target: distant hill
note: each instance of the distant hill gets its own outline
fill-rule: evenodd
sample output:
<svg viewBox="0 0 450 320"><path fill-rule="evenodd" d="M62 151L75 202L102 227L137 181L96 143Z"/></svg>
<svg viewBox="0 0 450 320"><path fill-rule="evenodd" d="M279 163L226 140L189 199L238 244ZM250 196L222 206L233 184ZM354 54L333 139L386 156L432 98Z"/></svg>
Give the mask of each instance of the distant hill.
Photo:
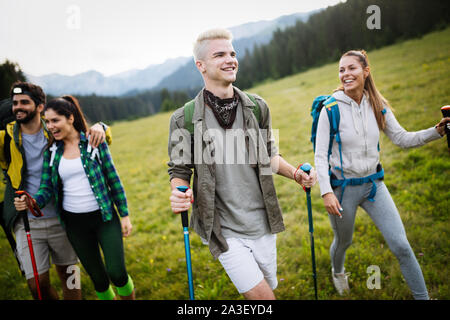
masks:
<svg viewBox="0 0 450 320"><path fill-rule="evenodd" d="M191 57L180 57L174 59L170 59L161 64L151 65L141 70L134 69L110 76L105 76L98 71L92 70L72 76L57 74L52 74L40 76L26 75L29 80L43 87L46 92L53 95L67 94L88 95L94 94L104 96L115 96L135 94L144 90L166 88L170 90L196 88L201 84L201 78L196 69ZM251 51L255 44L264 44L270 41L274 30L294 25L298 19L306 20L316 10L306 13L299 13L283 16L276 19L252 22L230 28L234 36L234 46L239 55L243 56L246 49Z"/></svg>
<svg viewBox="0 0 450 320"><path fill-rule="evenodd" d="M118 96L132 90L143 90L151 88L158 84L160 80L172 73L187 62L190 58L184 57L174 59L170 59L161 64L156 65L152 65L142 70L131 70L118 74L107 77L95 70L90 71L71 76L56 74L52 74L41 76L34 76L27 74L27 78L34 83L39 84L48 94L59 95L67 93L82 95L94 94L105 96Z"/></svg>

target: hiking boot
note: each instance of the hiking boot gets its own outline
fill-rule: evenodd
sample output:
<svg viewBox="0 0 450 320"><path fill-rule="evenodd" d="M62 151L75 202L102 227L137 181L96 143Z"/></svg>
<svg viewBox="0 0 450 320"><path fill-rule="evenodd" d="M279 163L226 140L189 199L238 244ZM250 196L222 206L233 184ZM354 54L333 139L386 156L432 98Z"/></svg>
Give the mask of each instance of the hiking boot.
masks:
<svg viewBox="0 0 450 320"><path fill-rule="evenodd" d="M349 271L348 273L334 273L334 268L332 268L332 277L334 285L339 294L342 295L345 293L349 293L350 289L349 290L348 280L348 276L350 275Z"/></svg>

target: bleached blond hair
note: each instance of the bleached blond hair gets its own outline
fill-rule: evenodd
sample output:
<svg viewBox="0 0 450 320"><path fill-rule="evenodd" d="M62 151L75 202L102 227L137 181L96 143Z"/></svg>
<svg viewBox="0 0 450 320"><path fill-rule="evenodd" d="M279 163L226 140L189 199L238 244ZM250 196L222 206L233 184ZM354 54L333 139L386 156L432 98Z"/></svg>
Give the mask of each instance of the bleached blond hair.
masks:
<svg viewBox="0 0 450 320"><path fill-rule="evenodd" d="M193 51L194 59L195 61L200 60L204 58L205 50L210 40L223 39L232 41L233 37L231 32L226 29L217 28L215 29L211 29L204 32L200 34L194 44Z"/></svg>

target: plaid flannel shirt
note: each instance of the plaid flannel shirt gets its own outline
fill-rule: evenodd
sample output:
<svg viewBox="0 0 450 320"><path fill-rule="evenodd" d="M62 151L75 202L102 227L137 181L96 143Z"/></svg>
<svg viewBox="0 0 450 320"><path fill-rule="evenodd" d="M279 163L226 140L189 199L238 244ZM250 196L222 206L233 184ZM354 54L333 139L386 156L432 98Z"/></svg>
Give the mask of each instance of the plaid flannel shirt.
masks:
<svg viewBox="0 0 450 320"><path fill-rule="evenodd" d="M121 217L128 216L128 209L126 197L124 189L114 165L109 149L105 141L98 146L98 156L93 155L94 149L89 153L87 152L88 146L88 141L85 135L81 131L79 145L80 149L81 159L85 173L88 179L95 197L96 197L104 221L109 221L112 217L114 210L113 201L116 206ZM40 208L44 207L54 195L57 204L58 210L62 210L62 199L59 198L62 194L62 182L58 172L59 164L64 151L64 143L59 140L56 144L56 151L52 151L52 148L45 149L43 167L39 191L34 196L35 200ZM55 152L52 165L52 152Z"/></svg>

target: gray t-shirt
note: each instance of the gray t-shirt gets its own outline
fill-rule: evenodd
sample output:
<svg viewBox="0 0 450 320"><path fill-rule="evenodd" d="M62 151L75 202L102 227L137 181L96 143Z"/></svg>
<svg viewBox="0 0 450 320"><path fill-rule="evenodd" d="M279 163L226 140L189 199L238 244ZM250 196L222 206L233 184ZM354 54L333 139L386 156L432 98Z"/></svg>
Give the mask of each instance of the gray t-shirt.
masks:
<svg viewBox="0 0 450 320"><path fill-rule="evenodd" d="M215 202L220 218L220 222L222 229L222 233L225 238L237 237L242 238L255 239L270 233L267 215L263 198L256 170L248 163L248 151L245 145L245 139L243 139L244 126L242 105L239 103L235 120L231 129L227 130L221 128L210 107L205 106L205 121L206 127L211 135L214 135L214 144L216 159L215 167L216 183Z"/></svg>
<svg viewBox="0 0 450 320"><path fill-rule="evenodd" d="M42 128L38 133L31 135L22 133L22 142L25 153L26 173L24 179L24 185L25 189L30 195L34 195L39 189L41 179L43 160L43 154L48 142L45 136ZM54 200L53 198L42 210L44 216L41 218L51 218L57 216ZM32 219L37 218L28 211L28 217Z"/></svg>

